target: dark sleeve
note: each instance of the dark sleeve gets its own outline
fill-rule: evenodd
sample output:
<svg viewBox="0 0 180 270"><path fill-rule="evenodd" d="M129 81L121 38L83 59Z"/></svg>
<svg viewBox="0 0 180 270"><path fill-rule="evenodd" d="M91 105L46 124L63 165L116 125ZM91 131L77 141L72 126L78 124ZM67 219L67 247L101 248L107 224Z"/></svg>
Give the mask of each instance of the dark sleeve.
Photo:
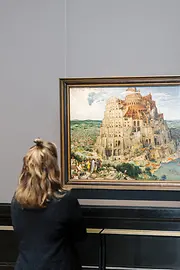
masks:
<svg viewBox="0 0 180 270"><path fill-rule="evenodd" d="M68 195L68 216L69 216L68 220L69 220L68 224L70 235L71 240L76 241L82 241L86 239L87 235L86 227L84 217L83 217L81 208L79 203L78 200L71 195Z"/></svg>

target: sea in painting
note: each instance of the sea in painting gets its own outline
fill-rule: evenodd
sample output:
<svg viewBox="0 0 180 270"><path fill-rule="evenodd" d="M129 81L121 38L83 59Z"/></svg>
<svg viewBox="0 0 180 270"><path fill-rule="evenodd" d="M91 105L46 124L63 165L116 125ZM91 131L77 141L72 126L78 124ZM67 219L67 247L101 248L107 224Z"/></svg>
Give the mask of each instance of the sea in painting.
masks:
<svg viewBox="0 0 180 270"><path fill-rule="evenodd" d="M71 139L71 179L102 180L121 180L150 181L148 180L176 181L180 181L180 118L179 114L180 102L180 86L175 86L147 87L111 87L95 88L91 87L73 88L70 89L70 117Z"/></svg>

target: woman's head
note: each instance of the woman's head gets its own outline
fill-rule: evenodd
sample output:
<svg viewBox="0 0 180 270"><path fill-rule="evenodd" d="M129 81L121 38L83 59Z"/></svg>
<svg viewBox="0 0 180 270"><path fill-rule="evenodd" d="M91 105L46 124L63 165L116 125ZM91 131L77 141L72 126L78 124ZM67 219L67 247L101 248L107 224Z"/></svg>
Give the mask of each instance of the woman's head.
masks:
<svg viewBox="0 0 180 270"><path fill-rule="evenodd" d="M15 197L18 202L25 207L44 207L49 197L53 195L54 192L61 188L60 177L60 173L58 163L57 151L56 147L54 143L44 141L38 138L34 140L35 145L30 148L27 153L23 160L23 166L19 180L19 184L16 191Z"/></svg>

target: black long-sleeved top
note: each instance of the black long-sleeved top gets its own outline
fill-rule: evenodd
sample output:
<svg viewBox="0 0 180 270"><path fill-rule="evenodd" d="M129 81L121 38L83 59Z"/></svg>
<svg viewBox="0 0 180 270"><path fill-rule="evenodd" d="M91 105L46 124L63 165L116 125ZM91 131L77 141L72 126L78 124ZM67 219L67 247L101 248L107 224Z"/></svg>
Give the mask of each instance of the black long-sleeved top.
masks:
<svg viewBox="0 0 180 270"><path fill-rule="evenodd" d="M19 255L16 263L15 270L77 270L81 269L81 266L75 246L75 242L84 240L86 237L86 229L78 200L71 195L71 192L67 192L61 199L52 198L45 209L39 208L23 209L13 198L11 205L11 211L12 223L19 240Z"/></svg>

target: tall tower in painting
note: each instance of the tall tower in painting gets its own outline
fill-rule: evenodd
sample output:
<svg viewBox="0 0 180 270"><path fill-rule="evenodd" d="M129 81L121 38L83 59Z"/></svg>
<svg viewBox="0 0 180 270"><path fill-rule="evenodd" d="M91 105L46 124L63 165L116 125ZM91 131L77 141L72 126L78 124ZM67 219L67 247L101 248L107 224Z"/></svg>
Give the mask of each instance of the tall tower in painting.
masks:
<svg viewBox="0 0 180 270"><path fill-rule="evenodd" d="M153 159L160 160L170 155L176 151L176 147L175 143L171 137L171 135L165 120L163 114L159 114L154 100L152 100L152 95L142 96L139 90L135 88L129 88L126 90L127 94L124 100L113 97L108 100L105 108L104 117L100 128L100 132L95 145L95 150L101 155L103 159L111 159L128 161L135 157L142 157L143 152L147 159Z"/></svg>

